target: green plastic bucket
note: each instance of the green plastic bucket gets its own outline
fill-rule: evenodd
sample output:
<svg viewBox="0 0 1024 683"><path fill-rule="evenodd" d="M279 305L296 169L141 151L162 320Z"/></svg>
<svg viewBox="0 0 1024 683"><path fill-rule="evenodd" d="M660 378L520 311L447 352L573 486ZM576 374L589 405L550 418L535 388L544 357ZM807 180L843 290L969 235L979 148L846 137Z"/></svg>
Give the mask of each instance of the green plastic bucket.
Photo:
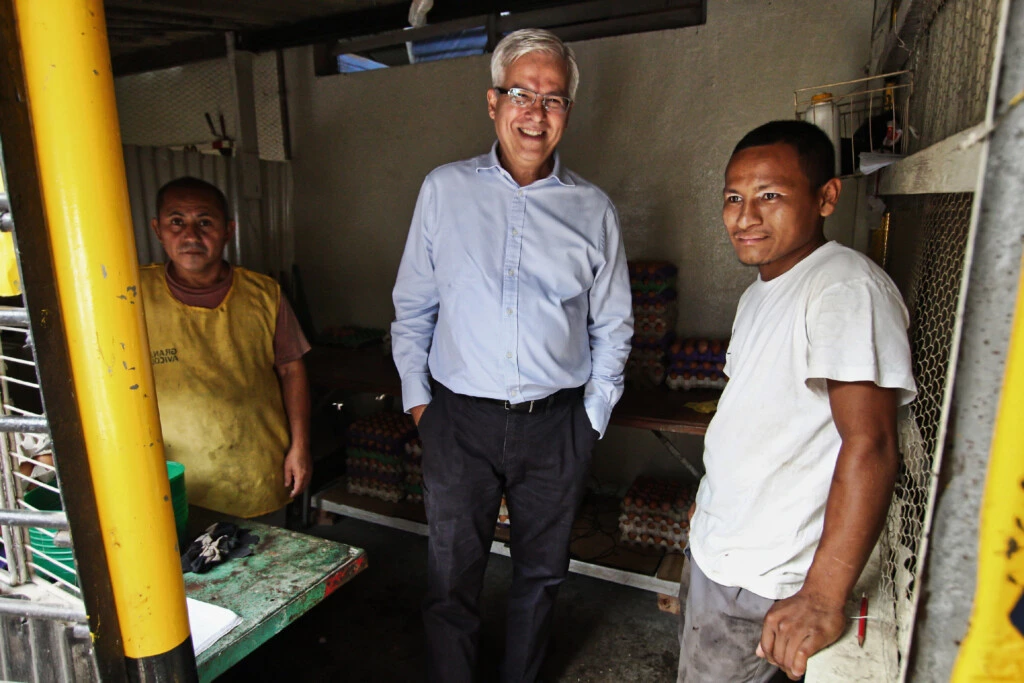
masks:
<svg viewBox="0 0 1024 683"><path fill-rule="evenodd" d="M31 548L48 556L52 561L43 557L37 553L33 553L33 560L38 567L55 575L73 585L78 585L73 554L71 548L58 548L53 545L54 530L29 527L28 531ZM184 538L188 515L188 505L185 484L185 469L182 464L171 461L166 462L176 529L179 538ZM37 487L26 493L24 499L27 504L39 510L48 511L59 511L63 509L59 494L42 487Z"/></svg>
<svg viewBox="0 0 1024 683"><path fill-rule="evenodd" d="M171 498L177 533L180 540L185 536L188 517L188 505L185 481L185 468L183 464L173 461L166 461L167 469L170 486Z"/></svg>
<svg viewBox="0 0 1024 683"><path fill-rule="evenodd" d="M29 527L28 531L31 548L38 552L32 552L32 561L41 569L49 572L73 585L77 585L77 579L73 554L71 548L59 548L54 546L53 539L54 530ZM25 494L25 503L39 510L50 511L59 511L63 509L61 500L58 494L42 487L38 487ZM51 560L43 557L37 553L45 553Z"/></svg>

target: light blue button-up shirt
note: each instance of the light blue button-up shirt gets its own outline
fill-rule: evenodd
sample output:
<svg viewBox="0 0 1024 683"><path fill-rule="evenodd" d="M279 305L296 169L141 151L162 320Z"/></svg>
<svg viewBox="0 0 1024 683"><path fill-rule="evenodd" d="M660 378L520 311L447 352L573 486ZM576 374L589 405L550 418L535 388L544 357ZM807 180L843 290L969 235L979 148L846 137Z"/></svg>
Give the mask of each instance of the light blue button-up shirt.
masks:
<svg viewBox="0 0 1024 683"><path fill-rule="evenodd" d="M498 162L496 143L489 154L439 167L426 177L420 192L393 294L396 316L391 328L394 359L401 377L405 410L431 401L430 376L458 394L520 402L541 399L561 389L585 385L584 404L593 427L603 435L612 409L623 391L623 373L632 334L631 291L617 213L610 199L598 188L562 166L556 152L552 175L521 188Z"/></svg>

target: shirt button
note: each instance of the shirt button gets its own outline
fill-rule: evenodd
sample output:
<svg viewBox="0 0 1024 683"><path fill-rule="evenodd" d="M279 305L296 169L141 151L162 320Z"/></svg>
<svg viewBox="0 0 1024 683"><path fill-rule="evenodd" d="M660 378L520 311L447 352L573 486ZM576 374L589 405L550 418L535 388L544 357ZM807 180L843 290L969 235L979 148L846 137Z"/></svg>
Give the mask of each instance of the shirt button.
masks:
<svg viewBox="0 0 1024 683"><path fill-rule="evenodd" d="M522 192L524 191L520 190L517 192L517 196L520 197L522 197L524 193Z"/></svg>
<svg viewBox="0 0 1024 683"><path fill-rule="evenodd" d="M513 313L513 309L511 308L507 308L506 311L507 315L510 315L510 317Z"/></svg>
<svg viewBox="0 0 1024 683"><path fill-rule="evenodd" d="M506 353L506 358L511 359L513 356L512 351L511 353L510 351Z"/></svg>
<svg viewBox="0 0 1024 683"><path fill-rule="evenodd" d="M510 277L511 276L514 276L515 271L513 270L515 269L509 269L508 273Z"/></svg>
<svg viewBox="0 0 1024 683"><path fill-rule="evenodd" d="M512 235L514 236L518 235L518 231L515 229L512 230Z"/></svg>
<svg viewBox="0 0 1024 683"><path fill-rule="evenodd" d="M515 396L517 395L517 391L513 389L513 390L510 391L510 395Z"/></svg>

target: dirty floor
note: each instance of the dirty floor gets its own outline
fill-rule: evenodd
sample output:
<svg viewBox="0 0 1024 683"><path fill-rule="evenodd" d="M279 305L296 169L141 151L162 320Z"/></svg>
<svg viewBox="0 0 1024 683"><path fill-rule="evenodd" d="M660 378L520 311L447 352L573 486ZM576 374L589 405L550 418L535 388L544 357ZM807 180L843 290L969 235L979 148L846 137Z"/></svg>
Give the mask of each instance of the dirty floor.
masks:
<svg viewBox="0 0 1024 683"><path fill-rule="evenodd" d="M352 519L344 518L332 526L313 527L310 533L364 548L368 552L369 568L217 680L226 683L261 681L406 683L423 680L424 649L419 607L425 584L426 538ZM572 574L561 589L553 630L555 637L542 673L544 682L630 682L657 683L674 681L678 654L677 617L657 610L656 594ZM491 554L482 598L483 622L480 675L482 683L493 681L504 638L504 595L511 578L511 560Z"/></svg>

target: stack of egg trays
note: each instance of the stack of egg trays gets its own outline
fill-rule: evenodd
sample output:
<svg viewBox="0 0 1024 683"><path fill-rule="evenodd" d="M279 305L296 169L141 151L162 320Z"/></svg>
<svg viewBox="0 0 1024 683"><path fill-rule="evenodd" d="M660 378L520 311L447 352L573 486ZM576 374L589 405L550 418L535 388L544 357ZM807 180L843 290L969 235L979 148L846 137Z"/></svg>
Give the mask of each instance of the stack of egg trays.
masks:
<svg viewBox="0 0 1024 683"><path fill-rule="evenodd" d="M620 505L619 525L621 540L628 544L663 549L670 552L682 552L687 543L689 527L687 513L694 499L695 491L691 485L677 480L641 476L634 481Z"/></svg>
<svg viewBox="0 0 1024 683"><path fill-rule="evenodd" d="M673 338L677 320L676 291L675 287L678 268L667 261L633 261L628 264L633 302L634 330L631 353L626 370L627 376L630 380L658 385L663 382L667 374L666 351Z"/></svg>
<svg viewBox="0 0 1024 683"><path fill-rule="evenodd" d="M497 520L497 527L508 529L510 525L510 519L507 504L506 497L503 495L500 502L499 512Z"/></svg>
<svg viewBox="0 0 1024 683"><path fill-rule="evenodd" d="M673 389L685 390L701 388L708 389L724 389L727 379L723 371L725 363L728 340L689 338L673 342L668 350L669 362L666 384Z"/></svg>
<svg viewBox="0 0 1024 683"><path fill-rule="evenodd" d="M369 496L391 502L398 502L406 499L407 462L410 458L411 444L418 439L416 429L409 415L385 411L358 419L350 425L348 433L347 464L347 489L349 493Z"/></svg>
<svg viewBox="0 0 1024 683"><path fill-rule="evenodd" d="M405 445L404 472L403 486L405 490L406 500L411 503L423 503L422 472L422 444L418 435Z"/></svg>

